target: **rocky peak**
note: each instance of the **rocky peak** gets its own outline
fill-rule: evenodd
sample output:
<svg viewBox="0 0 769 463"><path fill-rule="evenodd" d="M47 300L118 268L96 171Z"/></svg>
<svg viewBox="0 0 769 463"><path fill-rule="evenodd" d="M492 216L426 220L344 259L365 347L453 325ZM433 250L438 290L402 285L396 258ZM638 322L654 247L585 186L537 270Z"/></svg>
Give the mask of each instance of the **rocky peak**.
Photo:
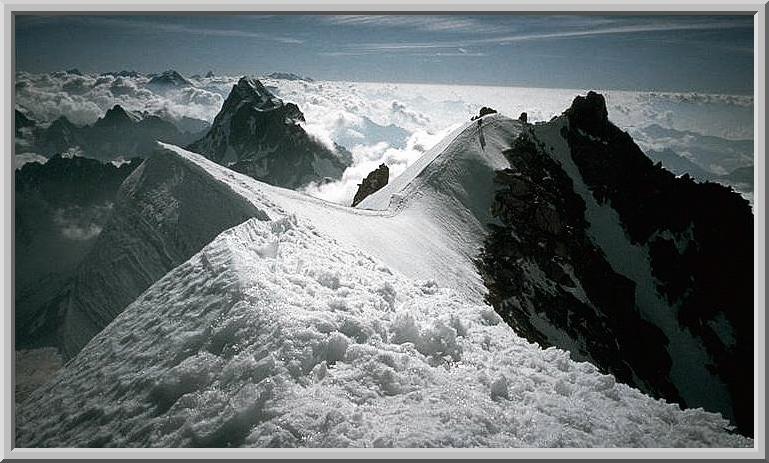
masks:
<svg viewBox="0 0 769 463"><path fill-rule="evenodd" d="M333 151L308 135L298 122L305 122L304 116L296 104L284 102L272 94L259 80L244 76L233 87L207 134L187 148L230 168L275 185L292 188L319 181L325 177L339 178L351 159L350 153L338 146Z"/></svg>
<svg viewBox="0 0 769 463"><path fill-rule="evenodd" d="M60 116L52 122L47 131L52 131L73 130L79 128L71 122L65 115Z"/></svg>
<svg viewBox="0 0 769 463"><path fill-rule="evenodd" d="M138 115L128 112L121 105L117 104L105 113L104 117L99 119L94 125L97 126L116 126L134 123L141 119Z"/></svg>
<svg viewBox="0 0 769 463"><path fill-rule="evenodd" d="M483 106L480 110L478 115L471 118L471 120L476 120L481 118L487 115L497 113L497 111L492 108Z"/></svg>
<svg viewBox="0 0 769 463"><path fill-rule="evenodd" d="M600 137L606 134L609 124L608 113L604 96L593 91L589 91L585 97L580 95L575 98L570 108L565 111L570 124L573 128L580 129L587 133Z"/></svg>
<svg viewBox="0 0 769 463"><path fill-rule="evenodd" d="M302 81L309 82L313 82L313 79L303 76L298 75L293 73L279 72L274 72L265 76L267 77L278 80Z"/></svg>
<svg viewBox="0 0 769 463"><path fill-rule="evenodd" d="M168 70L158 75L154 76L149 82L149 84L154 85L172 86L176 87L187 86L192 84L175 70Z"/></svg>
<svg viewBox="0 0 769 463"><path fill-rule="evenodd" d="M358 190L355 195L352 204L353 208L367 197L387 185L389 178L389 170L388 166L384 164L380 164L380 166L369 174L363 179L362 183L358 185Z"/></svg>
<svg viewBox="0 0 769 463"><path fill-rule="evenodd" d="M242 76L233 88L233 89L230 95L242 100L249 100L261 102L271 102L278 99L257 79L245 76Z"/></svg>

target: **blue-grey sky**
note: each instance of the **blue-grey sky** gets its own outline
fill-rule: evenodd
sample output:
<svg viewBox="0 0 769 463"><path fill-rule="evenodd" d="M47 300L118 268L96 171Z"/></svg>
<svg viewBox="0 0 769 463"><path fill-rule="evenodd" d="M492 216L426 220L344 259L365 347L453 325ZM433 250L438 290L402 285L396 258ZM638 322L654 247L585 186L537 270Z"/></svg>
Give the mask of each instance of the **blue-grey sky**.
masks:
<svg viewBox="0 0 769 463"><path fill-rule="evenodd" d="M660 16L510 15L466 16L462 15L356 16L286 15L183 15L173 16L16 16L16 63L18 71L43 72L76 68L87 73L127 69L155 73L172 68L187 75L213 70L217 74L259 74L277 71L292 72L324 80L474 84L574 88L751 93L753 86L753 21L751 16Z"/></svg>

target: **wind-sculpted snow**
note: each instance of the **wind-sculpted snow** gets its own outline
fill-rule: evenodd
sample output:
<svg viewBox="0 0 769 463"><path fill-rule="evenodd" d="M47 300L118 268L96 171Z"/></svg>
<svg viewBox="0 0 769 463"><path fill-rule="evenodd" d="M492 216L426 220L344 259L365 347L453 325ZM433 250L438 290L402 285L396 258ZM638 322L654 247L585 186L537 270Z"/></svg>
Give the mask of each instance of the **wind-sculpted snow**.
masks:
<svg viewBox="0 0 769 463"><path fill-rule="evenodd" d="M267 185L218 165L200 155L169 145L162 146L214 176L274 218L289 211L309 220L322 231L342 242L353 244L409 278L432 279L474 299L486 292L472 262L478 252L489 220L488 206L492 200L494 170L506 166L507 162L501 153L521 131L520 123L500 115L484 116L480 129L477 122L468 123L456 130L428 152L399 177L354 208L343 207L290 190ZM480 145L480 132L484 132L485 148Z"/></svg>
<svg viewBox="0 0 769 463"><path fill-rule="evenodd" d="M63 303L60 309L63 319L59 332L59 346L65 358L70 358L97 333L150 285L199 250L219 233L252 217L267 219L266 214L194 165L186 162L166 150L159 149L130 175L121 186L112 216L91 251L81 264L70 286L62 296Z"/></svg>
<svg viewBox="0 0 769 463"><path fill-rule="evenodd" d="M263 217L278 218L290 211L310 220L320 229L341 241L357 246L411 278L433 279L473 298L484 293L483 283L471 263L483 237L485 220L478 207L490 201L491 182L478 182L476 178L493 177L493 165L504 159L500 153L516 135L519 127L513 120L499 116L487 118L485 154L480 148L476 124L469 125L427 154L429 160L446 150L445 159L433 162L438 167L456 161L450 183L441 184L438 174L440 169L426 170L422 177L435 180L405 208L405 202L396 201L391 210L365 211L338 206L297 192L268 185L214 163L200 155L165 144L123 185L124 199L118 202L113 220L103 231L95 250L83 266L68 301L65 321L60 335L65 356L70 358L96 333L105 326L146 288L205 244L217 233L261 211ZM461 169L467 166L481 170L461 183Z"/></svg>
<svg viewBox="0 0 769 463"><path fill-rule="evenodd" d="M677 406L654 400L597 372L591 364L570 361L566 352L554 348L543 350L515 335L488 306L473 304L454 291L435 282L408 279L367 254L320 231L309 220L289 215L269 223L252 219L219 235L214 241L155 283L98 335L54 379L23 403L17 417L17 442L21 447L122 446L279 446L337 447L530 446L554 447L577 446L708 446L723 447L750 446L753 441L725 431L726 420L701 410L681 411Z"/></svg>

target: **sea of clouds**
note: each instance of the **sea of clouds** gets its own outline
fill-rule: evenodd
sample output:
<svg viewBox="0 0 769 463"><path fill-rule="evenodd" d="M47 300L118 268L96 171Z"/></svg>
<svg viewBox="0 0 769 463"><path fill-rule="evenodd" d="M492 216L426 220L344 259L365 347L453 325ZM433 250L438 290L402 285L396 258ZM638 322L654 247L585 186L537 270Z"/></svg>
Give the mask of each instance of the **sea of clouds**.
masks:
<svg viewBox="0 0 769 463"><path fill-rule="evenodd" d="M590 89L551 89L537 88L291 80L263 78L263 83L279 97L297 104L305 115L307 132L330 147L335 142L347 147L353 154L353 164L338 182L310 186L305 190L311 195L342 204L349 204L362 178L382 163L388 164L392 179L449 132L478 112L481 107L489 106L511 117L527 112L529 121L546 121L559 114L570 105L574 97ZM671 148L713 173L724 174L736 167L752 164L753 150L744 140L753 140L753 100L752 96L689 93L608 91L599 90L606 96L609 116L616 125L630 132L643 150ZM154 113L181 124L185 118L213 121L229 91L240 76L221 76L190 79L192 86L161 90L147 85L150 79L142 75L82 75L72 72L38 74L16 73L16 105L42 123L64 115L76 124L92 124L116 103L130 110ZM730 156L723 165L709 156L700 163L698 154L714 147L723 145ZM18 153L28 159L40 161L31 153Z"/></svg>

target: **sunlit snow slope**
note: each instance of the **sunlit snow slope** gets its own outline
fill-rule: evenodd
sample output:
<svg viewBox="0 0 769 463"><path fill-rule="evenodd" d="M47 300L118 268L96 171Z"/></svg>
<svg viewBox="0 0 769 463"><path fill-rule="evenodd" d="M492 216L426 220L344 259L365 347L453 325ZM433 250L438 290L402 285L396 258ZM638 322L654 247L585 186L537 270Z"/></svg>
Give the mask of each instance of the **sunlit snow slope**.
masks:
<svg viewBox="0 0 769 463"><path fill-rule="evenodd" d="M728 423L718 415L659 402L600 373L590 364L572 362L565 350L541 349L517 336L482 300L483 286L471 261L484 235L483 224L488 218L480 202L488 204L493 171L506 163L501 153L521 129L518 123L501 116L489 116L457 130L389 188L366 199L359 209L345 208L256 181L175 146L163 145L157 154L165 161L153 175L164 176L168 172L196 172L195 182L220 192L216 208L225 209L246 201L272 221L251 219L226 231L139 296L48 383L22 404L17 418L19 446L689 446L750 446L752 441L724 430ZM400 193L391 204L387 194Z"/></svg>
<svg viewBox="0 0 769 463"><path fill-rule="evenodd" d="M459 129L427 153L391 185L405 188L390 206L390 188L371 196L359 206L382 209L377 211L358 210L340 206L293 191L269 185L237 173L199 155L165 144L122 185L114 216L80 270L75 281L62 297L64 318L60 334L60 349L68 359L152 283L197 251L218 233L251 217L281 216L289 211L308 218L322 230L340 241L354 244L409 277L435 280L474 298L486 291L471 261L479 249L489 219L486 210L493 194L493 170L504 166L505 160L501 152L521 130L518 122L499 116L484 118L484 147L480 147L478 123L474 122Z"/></svg>
<svg viewBox="0 0 769 463"><path fill-rule="evenodd" d="M249 201L232 195L226 185L210 181L210 175L192 165L178 162L178 157L161 149L132 173L121 186L112 216L91 251L85 258L69 286L60 297L59 312L62 318L59 330L59 348L66 358L71 358L94 336L142 292L170 270L183 262L209 242L219 233L252 217L268 218Z"/></svg>
<svg viewBox="0 0 769 463"><path fill-rule="evenodd" d="M697 410L680 411L677 406L652 399L597 372L591 364L570 361L566 352L555 349L542 350L515 335L489 307L469 303L454 291L429 282L407 279L355 248L338 243L304 219L290 216L269 223L253 219L225 232L197 254L157 282L89 343L64 370L23 405L17 419L19 446L335 446L749 446L750 440L722 431L727 422L716 415Z"/></svg>

